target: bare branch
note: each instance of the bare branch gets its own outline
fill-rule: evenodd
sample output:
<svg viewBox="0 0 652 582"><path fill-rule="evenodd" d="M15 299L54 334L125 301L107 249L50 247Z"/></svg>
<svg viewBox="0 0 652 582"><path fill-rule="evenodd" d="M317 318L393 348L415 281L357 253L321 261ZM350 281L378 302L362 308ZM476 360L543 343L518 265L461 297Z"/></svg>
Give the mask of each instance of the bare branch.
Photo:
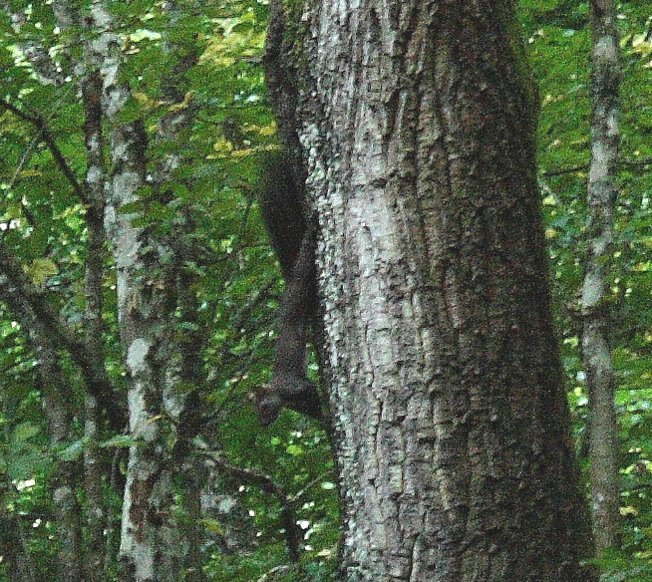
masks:
<svg viewBox="0 0 652 582"><path fill-rule="evenodd" d="M72 332L60 322L47 303L46 298L33 287L20 265L4 246L0 244L0 295L10 308L29 322L30 318L36 318L43 326L51 341L66 350L78 368L89 392L95 395L114 430L121 431L125 423L124 413L116 403L114 386L110 382L103 369L98 369L97 363L85 344L76 339Z"/></svg>
<svg viewBox="0 0 652 582"><path fill-rule="evenodd" d="M85 204L89 203L87 192L83 186L79 181L56 143L56 141L50 130L44 117L39 114L34 115L23 112L21 109L3 99L0 103L0 107L9 111L21 119L35 126L38 132L37 136L46 144L64 175L70 183L79 199Z"/></svg>
<svg viewBox="0 0 652 582"><path fill-rule="evenodd" d="M580 172L589 172L589 164L567 167L546 171L539 173L543 177L551 177ZM622 168L637 168L639 167L644 168L645 166L652 165L652 158L644 158L639 160L621 160L617 161L616 166Z"/></svg>
<svg viewBox="0 0 652 582"><path fill-rule="evenodd" d="M236 466L225 460L218 452L201 451L202 456L206 457L216 465L218 469L229 477L244 483L258 487L264 492L274 495L278 500L281 506L281 514L282 524L285 531L285 539L290 559L295 563L299 561L299 546L302 535L301 531L297 524L296 514L291 499L282 486L275 482L272 477L261 472Z"/></svg>

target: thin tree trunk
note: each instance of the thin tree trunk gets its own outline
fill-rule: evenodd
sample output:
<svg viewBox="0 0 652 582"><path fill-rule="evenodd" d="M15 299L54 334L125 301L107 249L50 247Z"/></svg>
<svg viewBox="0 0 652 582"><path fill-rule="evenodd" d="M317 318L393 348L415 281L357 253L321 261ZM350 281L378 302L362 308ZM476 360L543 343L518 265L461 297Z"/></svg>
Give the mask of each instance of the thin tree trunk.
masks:
<svg viewBox="0 0 652 582"><path fill-rule="evenodd" d="M124 122L120 116L130 97L129 90L119 79L122 56L120 49L121 43L115 32L110 12L103 3L96 3L91 9L98 34L98 50L105 52L102 73L104 82L103 107L111 127L110 147L113 167L107 211L108 231L116 261L118 314L121 338L126 354L126 362L130 380L129 395L129 432L138 444L130 447L123 505L119 565L121 578L161 582L177 580L178 572L175 558L180 542L169 535L172 498L170 478L166 470L166 433L170 428L163 414L162 381L165 360L162 347L166 340L167 320L170 310L166 280L158 270L156 245L149 246L143 228L132 223L137 215L121 211L124 206L138 201L137 192L145 184L147 140L142 122Z"/></svg>
<svg viewBox="0 0 652 582"><path fill-rule="evenodd" d="M110 513L107 513L106 519L105 536L105 551L104 549L105 560L103 567L104 575L105 579L110 579L109 573L114 571L117 562L120 544L120 534L119 519ZM123 497L125 489L125 477L121 470L121 464L127 459L126 450L118 448L113 454L109 471L109 490L119 497Z"/></svg>
<svg viewBox="0 0 652 582"><path fill-rule="evenodd" d="M14 487L4 473L0 482L0 545L10 582L34 582L36 578L34 565L22 531L22 527L17 515L8 509L10 492Z"/></svg>
<svg viewBox="0 0 652 582"><path fill-rule="evenodd" d="M190 457L192 440L199 430L202 411L199 391L202 384L202 363L200 355L207 332L197 325L198 305L194 286L197 275L186 268L186 261L197 251L188 245L188 240L184 233L193 232L192 208L184 207L179 209L175 222L174 234L167 242L174 256L175 297L178 317L177 325L184 324L185 332L177 341L175 358L170 362L170 380L167 390L179 400L178 384L183 384L185 393L177 418L177 441L171 453L171 465L174 469L181 492L184 517L179 525L184 545L180 552L183 574L188 581L204 581L201 548L202 533L200 503L200 489L196 473L200 463ZM164 158L156 173L157 187L166 192L175 178L175 172L184 165L183 140L190 130L195 117L196 108L192 102L183 104L189 87L187 75L199 58L199 46L195 38L179 42L183 35L179 29L181 10L176 0L167 0L161 5L168 19L164 47L167 55L174 63L170 76L162 86L161 95L171 109L161 120L158 127L161 139L168 144L177 144L176 148ZM187 188L192 191L192 184L186 183Z"/></svg>
<svg viewBox="0 0 652 582"><path fill-rule="evenodd" d="M123 506L119 569L121 577L143 581L171 582L181 579L188 544L183 535L188 532L177 523L173 487L181 462L169 447L177 437L177 428L185 410L185 397L179 387L184 355L177 344L175 311L178 307L177 280L184 257L178 257L174 241L157 234L157 229L146 229L133 221L139 216L121 209L139 200L138 191L145 183L147 138L141 122L123 122L120 115L130 99L129 89L119 81L122 58L119 40L114 32L109 10L99 2L93 6L93 14L105 56L102 72L104 80L104 109L111 126L111 145L113 174L107 215L110 223L108 231L116 258L119 324L130 379L129 400L130 434L138 443L130 448ZM173 174L180 162L180 156L171 154L153 174L149 183L154 195L163 200L168 193L166 182ZM188 109L180 106L162 120L161 127L162 139L176 138L187 126L189 115ZM180 63L182 75L195 60L191 58ZM177 103L178 86L167 95L172 103ZM166 2L163 7L166 13L174 9L174 3ZM184 238L184 229L175 230L175 237ZM177 79L168 79L168 85L173 88Z"/></svg>
<svg viewBox="0 0 652 582"><path fill-rule="evenodd" d="M106 168L104 163L101 102L102 90L102 80L98 70L90 70L81 82L85 116L84 130L88 163L86 186L90 202L86 212L86 221L88 233L87 254L85 269L85 284L86 306L85 310L86 342L89 349L98 361L98 367L104 366L105 352L103 342L104 325L102 320L103 302L104 250L105 236L103 222L104 217ZM86 498L88 549L85 573L87 582L101 581L103 577L104 551L106 547L104 538L105 508L102 480L106 462L98 447L100 422L98 403L92 391L88 391L85 396L85 413L84 432L87 443L84 452L84 482Z"/></svg>
<svg viewBox="0 0 652 582"><path fill-rule="evenodd" d="M105 352L103 344L104 326L102 320L103 298L102 282L104 277L105 239L104 226L105 190L107 175L104 157L104 141L102 127L102 79L99 70L100 56L95 49L92 41L86 40L84 44L84 61L77 64L77 69L84 68L79 82L84 110L84 136L87 160L87 168L82 200L86 205L86 223L88 234L85 267L85 343L95 368L105 384L110 384L105 368ZM96 389L86 390L84 406L84 433L86 440L84 451L84 488L85 492L88 550L84 564L85 579L89 582L103 580L105 507L102 486L103 469L102 456L97 444L100 438L101 416ZM76 27L81 30L85 25L79 7L64 0L53 0L53 10L58 27L63 31L68 31Z"/></svg>
<svg viewBox="0 0 652 582"><path fill-rule="evenodd" d="M303 165L310 201L320 217L319 280L325 330L326 371L332 378L330 393L335 450L340 472L343 526L341 579L348 581L542 581L573 582L595 579L579 562L590 553L590 527L569 435L569 419L556 338L553 331L545 247L535 169L535 135L539 101L529 75L512 0L465 2L449 0L362 0L356 3L322 2L289 5L285 27L280 1L274 2L266 62L269 85L284 142Z"/></svg>
<svg viewBox="0 0 652 582"><path fill-rule="evenodd" d="M82 579L83 565L82 529L79 503L75 494L78 483L78 464L71 462L60 461L54 478L52 498L56 516L59 542L58 561L59 580L76 582ZM38 362L37 372L39 387L43 400L43 405L49 428L50 446L54 452L72 440L72 412L70 406L69 384L59 364L59 356L49 343L38 322L32 321L30 334Z"/></svg>
<svg viewBox="0 0 652 582"><path fill-rule="evenodd" d="M29 331L30 341L37 359L37 379L43 402L48 428L51 451L57 450L73 439L72 425L73 413L71 406L69 382L59 363L59 355L54 347L47 327L34 312L25 297L24 286L9 275L17 273L18 268L8 254L3 254L2 270L7 269L9 276L4 273L0 274L0 296L7 304L21 323L22 327ZM56 514L59 546L58 556L60 581L75 581L81 579L83 555L80 510L76 495L76 489L78 481L77 468L73 462L59 461L52 478L53 491L52 498Z"/></svg>
<svg viewBox="0 0 652 582"><path fill-rule="evenodd" d="M592 62L592 84L593 116L591 130L591 159L588 184L588 229L590 245L582 294L583 331L582 338L582 350L587 379L590 409L590 474L594 539L598 552L619 547L621 534L619 508L619 444L615 400L616 379L611 358L609 331L612 324L608 302L608 278L613 250L615 205L617 193L617 175L620 104L619 99L620 77L620 61L615 2L611 0L593 0L591 4L593 37Z"/></svg>
<svg viewBox="0 0 652 582"><path fill-rule="evenodd" d="M182 476L185 539L188 545L184 561L184 581L189 582L202 582L205 578L202 567L203 563L201 549L203 541L203 529L200 525L202 520L201 503L201 487L198 477L204 473L203 468L199 461L189 464Z"/></svg>

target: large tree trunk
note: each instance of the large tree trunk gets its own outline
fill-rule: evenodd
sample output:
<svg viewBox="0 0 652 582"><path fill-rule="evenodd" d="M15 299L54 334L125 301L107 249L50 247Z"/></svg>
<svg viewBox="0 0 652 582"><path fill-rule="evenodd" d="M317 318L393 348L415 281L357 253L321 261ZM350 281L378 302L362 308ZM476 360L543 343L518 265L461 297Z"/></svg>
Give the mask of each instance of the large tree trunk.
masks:
<svg viewBox="0 0 652 582"><path fill-rule="evenodd" d="M619 547L621 533L619 509L619 445L615 398L616 379L611 356L609 331L612 324L608 302L608 278L613 250L619 135L619 113L620 63L615 1L611 0L595 0L591 3L593 36L592 59L592 89L593 115L591 131L591 161L588 184L589 233L590 243L582 295L583 328L582 349L587 378L590 409L590 474L593 517L593 533L598 551Z"/></svg>
<svg viewBox="0 0 652 582"><path fill-rule="evenodd" d="M577 563L590 552L588 520L574 465L559 356L551 322L546 256L535 174L536 93L530 81L511 0L474 2L447 0L358 1L305 3L304 13L283 12L275 2L266 62L270 92L279 120L281 136L306 176L310 202L317 208L321 229L318 264L325 333L326 374L332 378L330 390L335 450L341 476L343 529L341 574L343 580L482 581L524 580L573 582L592 579Z"/></svg>

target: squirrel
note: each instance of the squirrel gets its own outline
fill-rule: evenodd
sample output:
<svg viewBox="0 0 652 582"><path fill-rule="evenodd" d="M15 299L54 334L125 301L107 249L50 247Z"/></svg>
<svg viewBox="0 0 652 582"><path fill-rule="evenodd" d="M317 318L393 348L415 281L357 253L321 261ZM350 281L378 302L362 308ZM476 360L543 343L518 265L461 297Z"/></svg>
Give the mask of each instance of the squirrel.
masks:
<svg viewBox="0 0 652 582"><path fill-rule="evenodd" d="M306 219L304 191L292 167L280 152L264 160L258 192L260 211L286 282L286 288L281 301L278 320L279 329L276 344L273 377L271 383L259 387L252 397L254 407L260 422L264 426L268 426L276 420L282 408L288 408L317 419L322 420L321 402L317 386L306 376L306 346L314 322L317 309L317 293L315 264L316 224L314 219Z"/></svg>

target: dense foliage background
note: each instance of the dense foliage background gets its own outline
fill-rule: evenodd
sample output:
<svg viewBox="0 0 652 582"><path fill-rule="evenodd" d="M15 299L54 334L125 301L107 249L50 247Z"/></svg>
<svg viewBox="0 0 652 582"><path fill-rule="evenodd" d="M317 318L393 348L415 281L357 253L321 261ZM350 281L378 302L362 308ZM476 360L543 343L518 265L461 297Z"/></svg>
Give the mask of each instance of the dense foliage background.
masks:
<svg viewBox="0 0 652 582"><path fill-rule="evenodd" d="M202 524L212 540L202 548L206 576L212 580L255 580L288 561L278 491L291 503L303 534L301 568L310 580L328 580L337 555L338 519L336 481L326 433L308 420L288 412L269 429L260 429L246 395L269 378L273 344L273 315L283 285L257 212L255 193L264 156L276 149L275 125L266 101L261 61L269 3L253 0L187 3L182 18L172 23L162 15L158 1L113 2L114 14L125 34L128 59L124 75L134 95L126 114L143 118L150 134L168 110L160 94L173 69L160 38L170 32L199 46L201 56L188 75L189 85L183 106L196 108L193 125L174 144L150 142L148 157L159 160L172 147L183 150L184 164L174 175L172 200L166 204L144 192L136 207L146 227L187 239L184 269L192 273L199 308L194 322L180 321L176 334L209 331L200 357L206 383L184 388L200 392L204 421L202 445L218 450L231 469L218 470L202 495ZM78 31L60 31L55 25L49 3L11 2L12 9L26 15L18 32L6 14L0 19L0 238L14 253L51 306L80 336L83 332L84 280L87 234L84 207L45 142L43 128L3 109L3 101L42 120L77 177L86 171L81 101L73 78L57 86L41 84L24 55L24 46L38 41L65 70L83 56L74 40ZM636 0L618 4L624 67L621 184L610 305L614 313L613 346L618 375L618 404L622 459L620 475L624 540L621 552L600 561L608 580L652 580L652 211L650 207L652 151L652 1ZM578 454L585 469L587 400L579 348L579 299L586 248L586 181L589 158L589 67L590 35L587 3L574 0L523 0L519 11L541 93L542 111L539 135L540 180L554 284L554 302L567 377ZM53 518L51 480L61 463L78 463L86 444L80 420L74 428L76 439L51 447L36 374L38 362L26 330L6 305L0 303L0 542L8 529L16 530L40 578L51 579L57 548L57 525ZM103 484L112 508L106 527L108 545L114 547L119 535L119 484L129 438L107 433L100 444L112 465ZM114 268L107 253L104 286L106 366L113 382L125 389L123 359L117 331ZM83 397L79 375L69 358L62 356L70 397L82 411ZM193 231L176 233L175 217L180 207L192 209ZM293 579L297 570L279 569L267 579ZM268 475L277 489L262 486L258 474ZM107 563L107 577L114 573L114 564ZM83 507L84 490L77 491Z"/></svg>

